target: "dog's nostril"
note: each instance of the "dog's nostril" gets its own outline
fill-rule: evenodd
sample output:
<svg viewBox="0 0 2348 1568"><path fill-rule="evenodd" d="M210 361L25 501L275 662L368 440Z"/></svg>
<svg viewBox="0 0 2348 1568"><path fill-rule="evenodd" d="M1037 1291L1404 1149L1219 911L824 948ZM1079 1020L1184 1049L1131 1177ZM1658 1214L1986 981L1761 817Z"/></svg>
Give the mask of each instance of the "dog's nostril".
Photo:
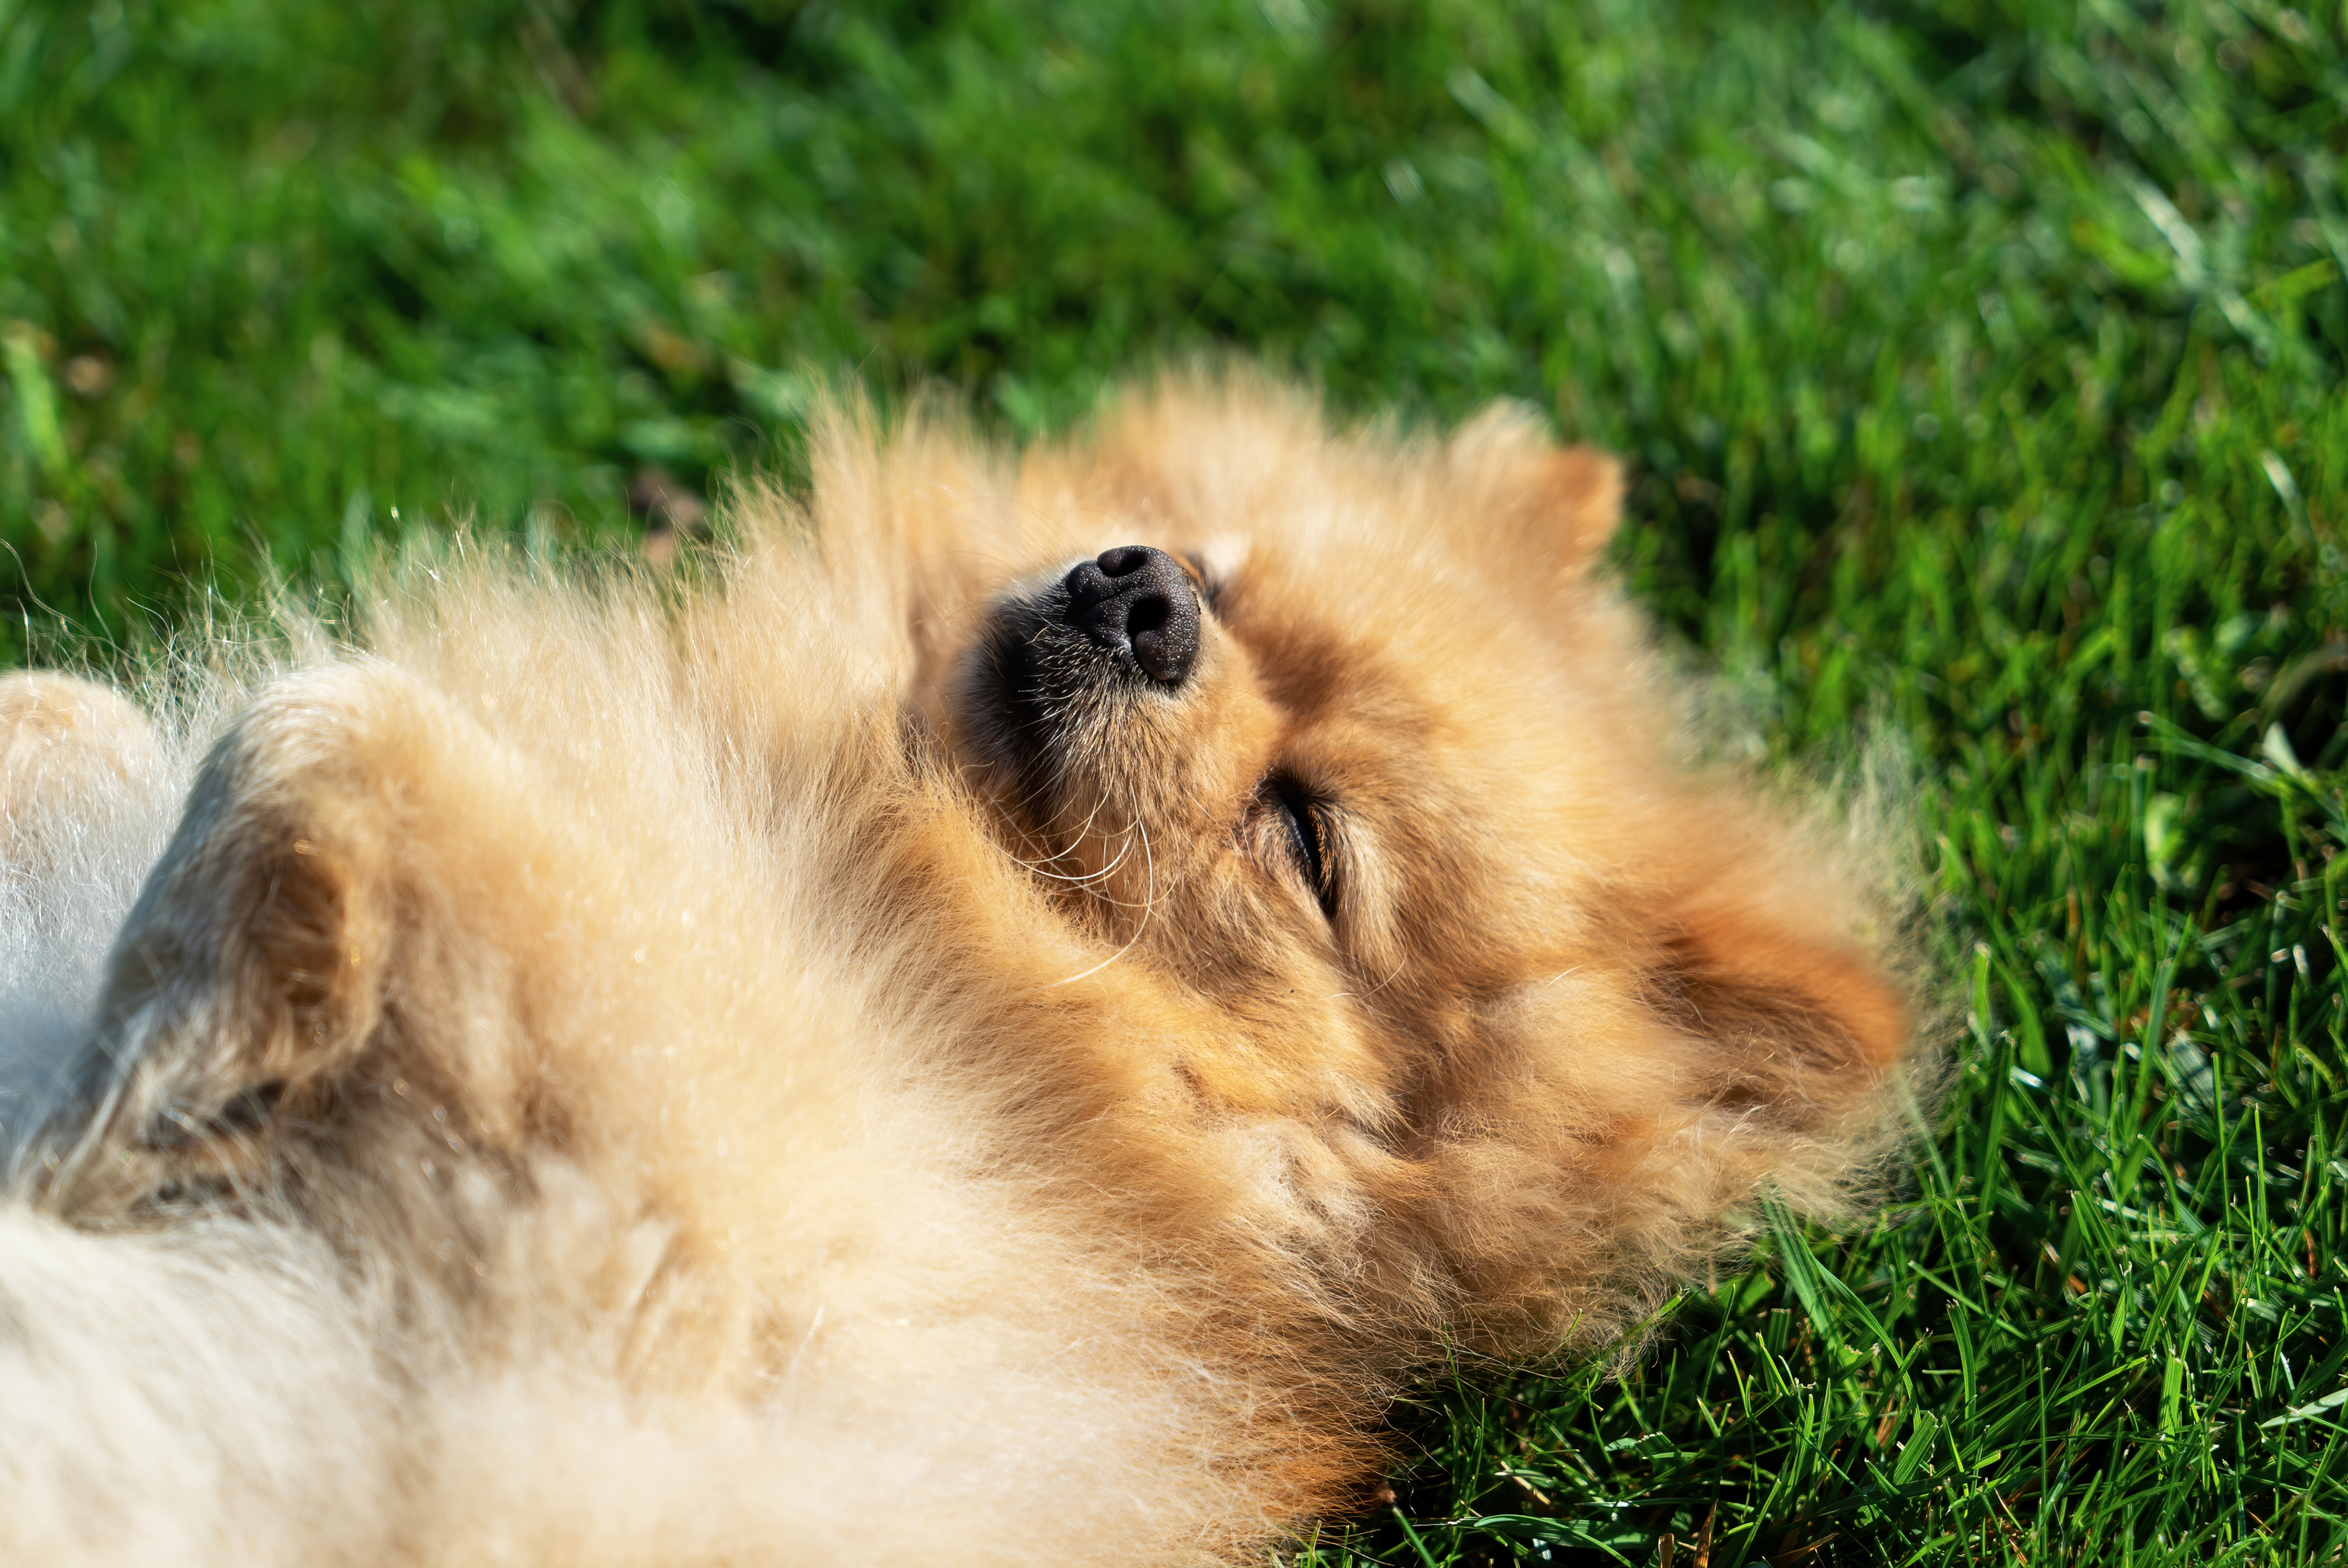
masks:
<svg viewBox="0 0 2348 1568"><path fill-rule="evenodd" d="M1151 593L1136 599L1128 609L1126 625L1128 637L1138 638L1146 632L1155 631L1165 626L1172 614L1172 604L1164 594Z"/></svg>
<svg viewBox="0 0 2348 1568"><path fill-rule="evenodd" d="M1097 564L1104 575L1111 579L1119 579L1148 567L1151 557L1164 554L1150 547L1128 546L1116 548L1102 553L1097 558Z"/></svg>
<svg viewBox="0 0 2348 1568"><path fill-rule="evenodd" d="M1066 622L1105 648L1129 652L1143 672L1162 685L1178 686L1186 679L1200 650L1200 630L1198 600L1187 574L1170 555L1149 546L1116 547L1073 569L1064 581L1067 596Z"/></svg>

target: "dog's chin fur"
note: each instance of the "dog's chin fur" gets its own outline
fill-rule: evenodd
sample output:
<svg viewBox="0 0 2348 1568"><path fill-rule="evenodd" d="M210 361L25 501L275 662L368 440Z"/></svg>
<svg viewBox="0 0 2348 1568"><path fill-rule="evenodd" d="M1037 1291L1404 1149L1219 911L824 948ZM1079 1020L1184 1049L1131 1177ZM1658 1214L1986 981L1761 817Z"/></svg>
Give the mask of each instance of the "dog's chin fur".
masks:
<svg viewBox="0 0 2348 1568"><path fill-rule="evenodd" d="M1012 458L931 417L884 438L850 405L820 422L811 500L753 491L703 589L622 570L583 583L478 545L375 582L356 646L240 678L183 678L149 720L104 688L28 673L0 692L6 883L0 890L0 1076L15 1173L0 1214L0 1559L77 1563L1163 1563L1236 1560L1367 1495L1382 1404L1439 1354L1584 1355L1631 1342L1674 1282L1718 1263L1769 1192L1812 1216L1845 1215L1878 1178L1921 1073L1867 854L1829 845L1735 784L1695 776L1641 624L1593 566L1616 520L1616 469L1498 411L1445 440L1332 435L1295 395L1231 378L1179 380L1125 398L1087 438ZM1179 559L1200 609L1197 657L1182 682L1152 681L1064 635L1069 566L1129 543Z"/></svg>

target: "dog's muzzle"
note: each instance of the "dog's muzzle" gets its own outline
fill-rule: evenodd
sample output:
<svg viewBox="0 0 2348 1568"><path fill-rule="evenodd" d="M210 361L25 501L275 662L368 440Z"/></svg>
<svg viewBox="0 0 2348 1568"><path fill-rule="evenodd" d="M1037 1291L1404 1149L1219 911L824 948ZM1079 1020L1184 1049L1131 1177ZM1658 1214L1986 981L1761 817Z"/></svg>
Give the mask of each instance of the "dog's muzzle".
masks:
<svg viewBox="0 0 2348 1568"><path fill-rule="evenodd" d="M953 698L968 733L983 755L1029 779L1023 788L1036 789L1067 756L1085 753L1142 709L1188 695L1201 657L1204 613L1194 580L1175 559L1160 549L1138 545L1115 548L1024 592L1014 591L990 608L989 625L964 661Z"/></svg>

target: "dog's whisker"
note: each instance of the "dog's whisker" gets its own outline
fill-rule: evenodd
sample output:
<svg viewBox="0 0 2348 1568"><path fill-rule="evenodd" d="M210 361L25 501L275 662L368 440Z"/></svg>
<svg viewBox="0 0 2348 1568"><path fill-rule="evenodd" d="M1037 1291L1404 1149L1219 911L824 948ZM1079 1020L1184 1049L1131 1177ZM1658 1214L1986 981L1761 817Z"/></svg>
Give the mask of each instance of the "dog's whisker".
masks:
<svg viewBox="0 0 2348 1568"><path fill-rule="evenodd" d="M1154 907L1155 887L1155 865L1145 825L1136 823L1135 829L1140 834L1148 876L1144 900L1141 906L1142 917L1132 937L1115 952L1082 973L1051 983L1043 989L1049 989L1079 982L1095 975L1124 957L1138 943L1148 928Z"/></svg>

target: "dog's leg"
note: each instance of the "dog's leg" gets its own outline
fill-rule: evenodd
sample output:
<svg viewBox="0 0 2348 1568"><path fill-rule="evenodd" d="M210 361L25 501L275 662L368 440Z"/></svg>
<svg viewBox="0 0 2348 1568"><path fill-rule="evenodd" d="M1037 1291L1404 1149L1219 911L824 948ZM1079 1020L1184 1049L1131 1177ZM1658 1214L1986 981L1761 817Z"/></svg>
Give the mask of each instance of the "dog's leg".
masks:
<svg viewBox="0 0 2348 1568"><path fill-rule="evenodd" d="M493 994L497 968L464 938L544 854L519 765L446 699L386 666L355 663L290 677L267 692L215 747L111 954L90 1040L74 1071L68 1106L51 1120L37 1180L50 1206L67 1214L108 1211L190 1179L250 1176L292 1144L266 1134L282 1119L302 1128L304 1147L329 1152L337 1129L372 1112L356 1091L354 1069L398 1044L399 1020L510 1016L509 999ZM386 1065L383 1079L414 1078L423 1106L466 1112L468 1136L480 1133L504 1030L435 1030L432 1054Z"/></svg>
<svg viewBox="0 0 2348 1568"><path fill-rule="evenodd" d="M48 874L73 853L75 842L127 800L142 804L154 792L162 771L162 752L149 723L135 705L104 686L55 672L25 671L0 676L0 859L15 876Z"/></svg>
<svg viewBox="0 0 2348 1568"><path fill-rule="evenodd" d="M148 719L133 704L103 686L48 671L16 671L0 677L0 1154L45 1114L57 1094L58 1071L87 1031L105 953L167 833L171 768Z"/></svg>
<svg viewBox="0 0 2348 1568"><path fill-rule="evenodd" d="M13 1194L0 1208L0 1560L121 1563L159 1561L345 1563L378 1560L386 1498L382 1449L391 1430L384 1387L331 1284L331 1259L314 1236L258 1227L213 1227L158 1240L86 1234L30 1211ZM0 1145L12 1114L36 1122L88 1065L73 1057L88 1041L105 955L167 837L176 771L170 752L139 708L104 686L44 671L0 675ZM46 1181L35 1147L27 1175Z"/></svg>

